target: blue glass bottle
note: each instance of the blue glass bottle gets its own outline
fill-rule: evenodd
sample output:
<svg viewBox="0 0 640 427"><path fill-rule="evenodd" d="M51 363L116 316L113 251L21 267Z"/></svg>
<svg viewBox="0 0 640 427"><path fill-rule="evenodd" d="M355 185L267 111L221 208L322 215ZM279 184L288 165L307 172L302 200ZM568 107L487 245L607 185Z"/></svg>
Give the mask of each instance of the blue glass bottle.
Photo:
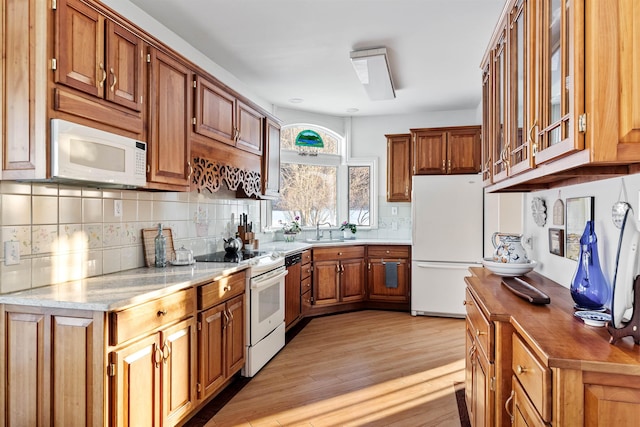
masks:
<svg viewBox="0 0 640 427"><path fill-rule="evenodd" d="M598 310L602 309L609 299L611 290L600 266L597 245L597 237L595 233L593 221L587 221L584 232L580 239L580 249L577 268L572 281L570 289L571 295L578 309L593 310Z"/></svg>

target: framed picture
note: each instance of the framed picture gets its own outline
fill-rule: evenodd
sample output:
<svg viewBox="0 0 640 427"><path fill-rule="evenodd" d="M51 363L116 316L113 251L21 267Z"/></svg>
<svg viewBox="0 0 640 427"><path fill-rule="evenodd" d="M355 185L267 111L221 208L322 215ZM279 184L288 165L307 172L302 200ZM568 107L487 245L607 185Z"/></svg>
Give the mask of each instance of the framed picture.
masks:
<svg viewBox="0 0 640 427"><path fill-rule="evenodd" d="M560 256L564 256L564 229L550 228L549 231L549 252L556 255Z"/></svg>
<svg viewBox="0 0 640 427"><path fill-rule="evenodd" d="M579 256L580 244L580 240L585 228L586 222L594 219L594 197L580 197L578 198L566 198L566 235L565 256L570 259L577 260Z"/></svg>

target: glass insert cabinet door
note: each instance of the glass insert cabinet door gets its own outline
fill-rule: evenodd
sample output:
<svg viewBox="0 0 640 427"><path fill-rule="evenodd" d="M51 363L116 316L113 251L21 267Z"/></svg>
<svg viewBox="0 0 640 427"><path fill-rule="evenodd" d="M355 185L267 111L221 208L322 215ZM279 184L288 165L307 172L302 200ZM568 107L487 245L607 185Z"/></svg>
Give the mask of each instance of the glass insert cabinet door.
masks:
<svg viewBox="0 0 640 427"><path fill-rule="evenodd" d="M585 92L579 86L584 83L582 76L576 74L580 69L574 65L579 58L577 48L584 45L583 26L576 18L577 13L575 0L539 0L537 4L537 16L539 17L537 53L539 67L537 78L538 98L537 115L531 133L535 138L533 149L537 164L541 163L583 148L583 140L575 130L576 110L580 101L576 95Z"/></svg>

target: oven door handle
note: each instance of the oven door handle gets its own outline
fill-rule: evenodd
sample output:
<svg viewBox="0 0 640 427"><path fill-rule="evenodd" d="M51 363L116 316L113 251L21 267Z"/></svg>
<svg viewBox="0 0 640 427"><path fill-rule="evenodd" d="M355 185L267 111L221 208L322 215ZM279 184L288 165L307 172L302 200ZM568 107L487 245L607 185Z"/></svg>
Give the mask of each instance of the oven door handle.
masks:
<svg viewBox="0 0 640 427"><path fill-rule="evenodd" d="M252 279L250 283L250 289L255 290L265 288L271 286L284 278L288 273L287 269L283 271L283 272L275 276L270 277L262 280L258 279Z"/></svg>

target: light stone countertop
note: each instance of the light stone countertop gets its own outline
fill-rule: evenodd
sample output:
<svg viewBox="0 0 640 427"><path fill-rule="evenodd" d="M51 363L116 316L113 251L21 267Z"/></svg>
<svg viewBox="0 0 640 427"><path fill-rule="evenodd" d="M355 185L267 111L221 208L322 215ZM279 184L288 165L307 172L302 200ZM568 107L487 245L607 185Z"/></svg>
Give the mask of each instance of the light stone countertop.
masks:
<svg viewBox="0 0 640 427"><path fill-rule="evenodd" d="M182 289L213 280L245 269L249 266L247 262L240 263L197 263L186 266L170 266L163 268L139 268L106 275L87 278L8 294L0 295L0 304L10 304L34 306L50 308L77 309L97 311L116 311L173 293Z"/></svg>
<svg viewBox="0 0 640 427"><path fill-rule="evenodd" d="M319 248L333 246L372 245L404 245L409 246L412 244L410 240L368 239L357 239L353 240L335 241L330 242L321 240L319 241L310 242L303 240L291 242L279 241L274 241L266 243L261 243L259 250L271 252L276 251L281 253L285 256L315 247Z"/></svg>
<svg viewBox="0 0 640 427"><path fill-rule="evenodd" d="M165 268L139 268L106 275L93 277L1 295L0 304L10 304L51 308L89 310L106 312L119 310L173 293L182 289L213 280L248 268L250 264L246 261L239 263L212 263L202 262L187 266L169 266ZM297 241L291 242L277 241L261 244L259 250L271 252L276 251L285 256L315 247L359 245L412 245L409 240L357 239L340 242L315 242Z"/></svg>

